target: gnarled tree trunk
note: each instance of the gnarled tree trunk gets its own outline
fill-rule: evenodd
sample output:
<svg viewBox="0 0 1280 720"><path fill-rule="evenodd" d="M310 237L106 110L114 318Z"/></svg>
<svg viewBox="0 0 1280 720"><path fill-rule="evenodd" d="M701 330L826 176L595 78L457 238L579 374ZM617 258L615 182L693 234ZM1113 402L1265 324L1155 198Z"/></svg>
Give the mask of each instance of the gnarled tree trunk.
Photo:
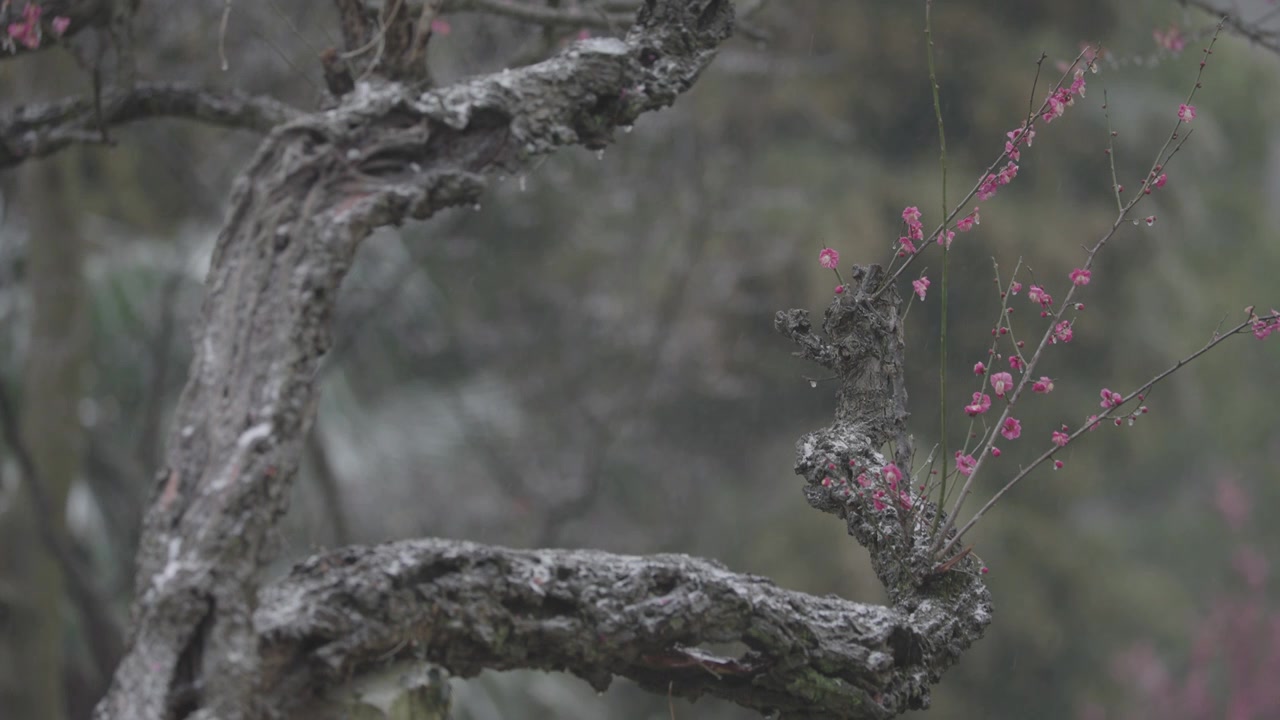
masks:
<svg viewBox="0 0 1280 720"><path fill-rule="evenodd" d="M682 556L630 557L583 551L520 551L442 540L415 540L318 554L266 588L260 581L316 409L318 369L330 345L330 322L340 285L362 240L375 229L476 202L491 176L512 173L565 144L605 147L615 129L670 103L692 85L733 29L730 0L642 0L626 37L580 40L545 62L431 90L423 56L435 12L456 6L521 17L529 9L493 0L390 2L374 12L360 0L337 0L347 52L322 57L334 103L323 112L303 113L267 100L170 84L130 83L104 92L98 104L80 100L24 109L0 121L0 165L14 164L87 139L85 127L169 114L270 131L237 184L212 259L189 380L175 414L164 466L158 473L139 551L131 634L108 695L95 711L98 719L341 717L356 712L342 691L393 662L432 664L466 677L484 669L534 668L571 672L601 689L619 675L657 692L695 698L706 693L787 717L885 718L928 704L930 684L979 636L990 618L989 596L970 558L934 574L928 533L936 510L926 503L875 510L853 483L854 470L877 471L910 458L898 299L876 268L856 270L855 285L834 300L817 335L803 310L779 314L775 326L841 380L835 424L800 439L796 468L811 506L844 518L851 534L869 550L892 605L875 606L787 591L760 577L736 574L713 562ZM577 23L582 13L547 6L524 20ZM418 694L417 707L439 714L444 697ZM729 641L747 649L729 657L710 648Z"/></svg>

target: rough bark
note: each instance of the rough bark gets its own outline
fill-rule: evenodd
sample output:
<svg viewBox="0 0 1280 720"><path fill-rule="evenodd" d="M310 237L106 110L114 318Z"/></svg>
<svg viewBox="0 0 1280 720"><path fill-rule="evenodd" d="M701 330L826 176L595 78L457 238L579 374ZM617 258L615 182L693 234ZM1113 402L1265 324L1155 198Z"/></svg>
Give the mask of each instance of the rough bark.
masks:
<svg viewBox="0 0 1280 720"><path fill-rule="evenodd" d="M272 690L272 705L292 717L314 717L321 711L305 701L320 689L405 659L435 663L464 678L486 669L532 668L573 673L603 691L615 675L631 679L651 691L693 699L705 694L787 717L884 718L927 704L929 686L981 629L984 593L965 580L938 585L925 601L892 607L859 604L831 596L817 597L780 588L766 578L732 573L716 562L679 555L634 557L582 550L512 550L447 540L411 540L368 548L353 547L310 559L263 593L255 621L265 659L262 670Z"/></svg>
<svg viewBox="0 0 1280 720"><path fill-rule="evenodd" d="M928 688L981 633L990 617L989 598L971 559L936 574L928 548L935 509L923 503L877 510L853 483L855 471L910 464L898 299L875 268L856 270L850 290L834 300L817 335L803 310L778 314L777 327L841 379L835 424L800 439L796 466L811 506L844 518L852 535L868 548L892 605L879 607L786 591L761 578L734 574L712 562L680 556L626 557L583 551L516 551L457 542L419 540L319 555L264 591L259 580L315 414L318 369L329 347L333 303L358 246L375 228L477 202L490 176L522 171L531 160L570 143L598 149L644 112L664 107L691 86L732 29L733 11L728 0L643 0L626 38L579 41L548 61L428 92L421 63L424 18L394 3L380 19L357 0L336 0L353 69L335 52L326 57L342 91L331 109L306 115L266 101L130 82L107 97L103 113L82 99L18 111L0 121L0 166L101 137L102 125L167 114L270 131L236 186L213 254L189 380L181 397L140 542L130 643L95 717L105 719L320 717L336 713L326 688L367 675L391 661L432 662L465 676L486 668L528 667L569 671L602 688L617 674L661 693L720 696L754 709L797 717L882 718L929 704ZM136 5L119 0L100 4L115 17ZM379 41L379 56L361 55L372 38Z"/></svg>
<svg viewBox="0 0 1280 720"><path fill-rule="evenodd" d="M271 530L285 509L305 433L315 414L317 368L329 344L330 318L339 286L360 241L378 227L477 201L488 175L515 171L536 157L570 143L602 148L617 126L631 124L640 113L666 106L690 87L732 28L732 9L727 0L653 0L645 4L626 39L584 40L548 61L429 93L393 82L362 82L335 109L294 119L271 132L234 188L229 213L214 250L189 381L177 408L167 456L145 524L139 555L131 640L108 695L95 711L98 718L260 717L272 714L254 622L258 569L269 554Z"/></svg>

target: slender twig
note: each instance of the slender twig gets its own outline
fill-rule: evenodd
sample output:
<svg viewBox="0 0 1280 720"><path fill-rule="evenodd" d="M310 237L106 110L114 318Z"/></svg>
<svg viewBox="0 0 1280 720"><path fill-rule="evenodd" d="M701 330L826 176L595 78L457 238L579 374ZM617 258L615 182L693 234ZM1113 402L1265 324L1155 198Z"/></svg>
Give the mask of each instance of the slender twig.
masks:
<svg viewBox="0 0 1280 720"><path fill-rule="evenodd" d="M218 126L265 132L300 115L296 109L267 96L250 96L233 90L219 91L181 83L145 82L126 88L111 88L102 93L102 114L98 116L97 103L93 97L71 97L51 102L19 107L0 114L0 168L13 166L32 158L48 156L73 144L101 144L102 135L98 128L101 124L116 125L159 117L184 118Z"/></svg>
<svg viewBox="0 0 1280 720"><path fill-rule="evenodd" d="M943 258L941 278L941 313L939 333L940 345L938 372L939 376L939 402L941 451L944 464L947 456L947 347L949 243L943 234L938 237L943 246ZM939 158L941 181L941 214L945 217L947 213L946 187L947 183L947 165L945 127L941 111L940 96L933 50L934 46L931 24L932 0L925 0L925 22L926 52L932 99L939 140ZM946 495L947 474L943 472L939 494L940 503ZM941 513L934 513L934 531L941 520ZM923 242L927 244L932 238L924 238ZM942 232L947 232L945 223Z"/></svg>
<svg viewBox="0 0 1280 720"><path fill-rule="evenodd" d="M1022 259L1020 258L1012 274L1008 285L1003 285L999 276L999 266L993 257L996 288L1003 288L1001 292L1001 306L996 321L993 325L993 337L987 357L988 361L993 363L1001 337L999 330L1003 327L1009 327L1007 310L1009 300L1012 296L1013 284L1022 265ZM992 363L983 374L978 393L980 397L985 391L995 370ZM969 448L968 439L973 433L973 425L982 415L973 416L966 434L966 440L961 452L967 455ZM983 430L982 437L985 439L989 433L994 433L999 427L987 427L983 418ZM944 478L949 474L958 474L958 466L949 471L945 470L946 459L944 456ZM944 494L940 507L944 507L948 497ZM1012 329L1010 335L1016 352L1016 341L1012 339ZM977 445L983 445L982 440Z"/></svg>
<svg viewBox="0 0 1280 720"><path fill-rule="evenodd" d="M403 0L394 0L395 4L391 7L390 12L384 14L385 19L381 22L377 32L366 44L360 47L340 54L341 59L349 60L360 56L376 46L379 49L369 67L374 68L380 60L385 46L385 36L389 23L389 19L395 17L399 10Z"/></svg>
<svg viewBox="0 0 1280 720"><path fill-rule="evenodd" d="M1263 30L1259 25L1265 17L1251 23L1240 20L1230 16L1221 8L1206 0L1178 0L1185 6L1190 6L1220 18L1219 28L1224 24L1233 32L1273 52L1280 54L1280 32Z"/></svg>
<svg viewBox="0 0 1280 720"><path fill-rule="evenodd" d="M1079 287L1073 283L1069 288L1066 296L1057 310L1051 314L1050 321L1034 354L1022 372L1022 377L995 425L1001 427L1028 384L1035 368L1054 335L1057 326L1066 310L1072 306L1072 301ZM955 525L957 515L970 492L994 440L994 433L987 441L970 475L963 486L948 516L946 523L934 539L934 555L939 556L956 543L956 538L948 540L947 535ZM1097 255L1114 235L1135 206L1145 197L1145 193L1137 192L1134 198L1121 207L1110 228L1089 251L1082 269L1090 270ZM1156 168L1167 164L1186 141L1191 132L1186 133L1172 151L1165 155L1172 143L1178 138L1183 123L1179 117L1164 143L1156 154L1150 170L1143 182L1143 188L1155 177ZM1200 87L1205 66L1222 28L1221 22L1205 51L1205 59L1201 63L1195 82L1185 101L1189 104Z"/></svg>
<svg viewBox="0 0 1280 720"><path fill-rule="evenodd" d="M1215 333L1214 338L1199 350L1180 360L1124 397L1122 401L1107 409L1091 421L1087 420L1083 425L1071 434L1063 447L1055 446L1046 451L1007 483L988 500L942 549L943 553L956 544L978 521L991 508L1011 489L1040 465L1047 461L1082 434L1112 416L1113 412L1135 398L1143 398L1154 386L1230 337L1248 332L1248 328L1259 320L1250 317L1224 334ZM1261 319L1273 321L1280 318L1280 314Z"/></svg>
<svg viewBox="0 0 1280 720"><path fill-rule="evenodd" d="M938 233L944 231L963 210L977 193L988 176L993 173L1008 156L1008 152L1004 150L986 170L979 175L977 182L931 234L924 236L928 238L937 237ZM874 293L873 297L878 296L895 283L910 264L921 254L928 245L927 241L916 253L908 255L904 263L886 279L881 287ZM1082 50L1064 72L1054 87L1055 92L1066 80L1093 46L1089 46ZM1049 105L1049 98L1054 93L1051 93L1036 111L1027 115L1022 127L1028 133L1034 126L1035 119L1044 113ZM1038 79L1041 65L1044 59L1043 53L1037 64L1036 78Z"/></svg>
<svg viewBox="0 0 1280 720"><path fill-rule="evenodd" d="M230 17L232 9L232 0L225 0L223 12L220 20L218 42L218 50L221 63L221 70L226 73L229 69L229 62L226 53L225 41Z"/></svg>
<svg viewBox="0 0 1280 720"><path fill-rule="evenodd" d="M1107 144L1106 153L1109 163L1112 182L1113 195L1117 205L1117 210L1123 212L1122 187L1119 182L1116 170L1115 162L1114 139L1117 133L1112 129L1107 92L1104 88L1102 107L1106 121L1107 131Z"/></svg>

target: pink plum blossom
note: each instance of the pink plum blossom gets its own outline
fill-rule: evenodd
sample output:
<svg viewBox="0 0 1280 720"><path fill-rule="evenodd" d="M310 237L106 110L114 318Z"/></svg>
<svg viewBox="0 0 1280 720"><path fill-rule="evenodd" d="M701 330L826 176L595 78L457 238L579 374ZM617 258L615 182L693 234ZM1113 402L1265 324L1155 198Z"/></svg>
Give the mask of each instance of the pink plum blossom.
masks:
<svg viewBox="0 0 1280 720"><path fill-rule="evenodd" d="M962 475L967 476L971 475L976 466L976 462L972 455L964 454L960 451L956 451L955 456L957 471Z"/></svg>
<svg viewBox="0 0 1280 720"><path fill-rule="evenodd" d="M1028 299L1039 304L1043 308L1047 308L1051 306L1053 302L1052 296L1041 287L1033 284L1028 291Z"/></svg>
<svg viewBox="0 0 1280 720"><path fill-rule="evenodd" d="M1009 440L1013 440L1019 438L1022 430L1020 421L1011 417L1005 419L1000 431L1002 436Z"/></svg>
<svg viewBox="0 0 1280 720"><path fill-rule="evenodd" d="M873 496L873 506L876 511L881 511L887 508L887 504L883 502L881 498L883 498L885 494L883 490L877 490Z"/></svg>
<svg viewBox="0 0 1280 720"><path fill-rule="evenodd" d="M838 267L839 261L839 252L831 248L825 248L820 251L819 258L819 262L822 267L829 269L834 269Z"/></svg>
<svg viewBox="0 0 1280 720"><path fill-rule="evenodd" d="M982 181L977 192L978 201L985 201L991 198L997 193L999 185L997 176L993 174L988 174L987 178Z"/></svg>
<svg viewBox="0 0 1280 720"><path fill-rule="evenodd" d="M990 396L979 392L974 392L972 398L972 403L965 407L965 412L971 416L975 416L985 413L991 407L991 400Z"/></svg>
<svg viewBox="0 0 1280 720"><path fill-rule="evenodd" d="M1184 123L1191 123L1196 117L1196 110L1195 106L1183 103L1179 105L1178 114L1179 120Z"/></svg>
<svg viewBox="0 0 1280 720"><path fill-rule="evenodd" d="M1086 82L1084 78L1084 73L1083 69L1078 69L1075 74L1072 82L1068 89L1071 94L1081 97L1085 97L1086 93ZM1073 104L1072 100L1067 102L1068 105Z"/></svg>
<svg viewBox="0 0 1280 720"><path fill-rule="evenodd" d="M930 285L930 280L925 276L922 277L912 282L913 289L921 301L925 301L927 289Z"/></svg>
<svg viewBox="0 0 1280 720"><path fill-rule="evenodd" d="M1070 272L1070 279L1074 285L1080 286L1089 284L1091 280L1091 271L1087 269L1077 268Z"/></svg>
<svg viewBox="0 0 1280 720"><path fill-rule="evenodd" d="M1014 382L1011 374L1007 372L1000 372L992 375L990 379L994 393L998 397L1003 397L1014 389Z"/></svg>
<svg viewBox="0 0 1280 720"><path fill-rule="evenodd" d="M41 38L40 18L42 13L42 7L29 1L22 10L22 23L11 23L7 29L8 35L16 41L29 49L36 49L40 46Z"/></svg>
<svg viewBox="0 0 1280 720"><path fill-rule="evenodd" d="M1032 388L1034 392L1046 394L1052 392L1054 385L1052 379L1046 376L1041 376L1039 379L1033 382Z"/></svg>
<svg viewBox="0 0 1280 720"><path fill-rule="evenodd" d="M1035 135L1034 127L1024 133L1025 125L1024 126L1006 133L1007 140L1005 144L1005 151L1009 158L1014 161L1020 161L1020 151L1019 146L1024 145L1030 147Z"/></svg>
<svg viewBox="0 0 1280 720"><path fill-rule="evenodd" d="M1073 330L1070 322L1065 320L1059 322L1054 328L1052 342L1056 344L1059 342L1065 343L1070 342L1073 338Z"/></svg>
<svg viewBox="0 0 1280 720"><path fill-rule="evenodd" d="M898 485L901 481L903 476L901 470L894 464L884 465L881 471L882 476L889 484L890 488L896 491Z"/></svg>
<svg viewBox="0 0 1280 720"><path fill-rule="evenodd" d="M1004 166L996 177L998 184L1002 186L1010 183L1016 176L1019 168L1018 165L1011 161Z"/></svg>

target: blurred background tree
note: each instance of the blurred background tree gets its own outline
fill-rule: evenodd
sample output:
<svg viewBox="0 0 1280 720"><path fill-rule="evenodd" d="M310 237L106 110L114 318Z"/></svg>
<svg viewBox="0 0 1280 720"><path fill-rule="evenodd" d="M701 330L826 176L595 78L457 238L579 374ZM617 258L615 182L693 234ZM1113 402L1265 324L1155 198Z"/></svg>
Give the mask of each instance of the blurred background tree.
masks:
<svg viewBox="0 0 1280 720"><path fill-rule="evenodd" d="M520 546L585 546L632 553L675 551L708 556L799 590L880 601L865 560L836 522L814 522L791 468L795 438L829 420L830 397L770 328L775 309L824 305L834 283L815 261L820 247L839 248L846 262L887 262L903 205L918 205L936 221L939 180L919 3L794 1L768 4L750 20L769 39L732 42L682 103L643 122L606 152L567 151L503 185L476 208L376 236L363 248L345 294L280 569L316 547L432 534ZM125 619L139 518L189 356L187 328L198 309L204 265L231 181L255 145L250 134L155 122L119 130L115 148L78 149L0 177L0 378L14 391L24 431L81 552ZM1064 470L1035 477L986 519L974 539L987 566L998 613L985 639L943 680L930 718L1073 718L1123 706L1140 677L1117 657L1141 641L1177 671L1214 599L1210 586L1232 581L1231 536L1213 510L1219 480L1231 479L1262 509L1279 500L1280 422L1269 385L1280 366L1274 349L1239 340L1158 388L1137 426L1105 429L1070 447ZM1037 56L1070 60L1087 40L1108 48L1085 102L1039 133L1015 184L983 206L982 225L956 242L952 254L950 406L967 401L971 365L985 356L993 310L992 257L1009 269L1021 258L1053 291L1113 217L1100 94L1109 91L1120 175L1136 185L1193 79L1213 18L1170 2L938 2L934 19L954 198L995 156L1027 106ZM1100 386L1130 388L1202 344L1222 319L1275 301L1280 168L1278 57L1230 37L1220 42L1200 96L1194 138L1169 170L1170 185L1149 200L1156 226L1124 229L1096 266L1074 341L1041 366L1059 389L1024 415L1027 451L1044 446L1050 429L1092 413ZM0 716L19 718L86 717L105 682L81 625L37 541L11 453L0 457ZM313 106L322 95L316 49L334 45L330 5L293 0L234 5L226 36L230 71L220 71L216 32L224 3L202 0L182 13L142 12L140 67L151 77L197 78ZM572 678L509 672L454 685L457 718L668 718L667 702L621 684L602 697ZM432 45L434 73L443 82L494 69L573 38L486 16L456 15ZM908 319L914 431L922 449L937 441L937 295ZM0 63L5 106L85 91L87 75L69 57ZM676 717L748 718L725 703L675 704ZM1173 24L1189 42L1176 53L1152 39ZM1253 541L1266 557L1280 531L1258 522ZM1264 579L1255 596L1274 608L1274 582ZM1029 331L1035 315L1016 308ZM1010 452L1005 470L1027 458Z"/></svg>

